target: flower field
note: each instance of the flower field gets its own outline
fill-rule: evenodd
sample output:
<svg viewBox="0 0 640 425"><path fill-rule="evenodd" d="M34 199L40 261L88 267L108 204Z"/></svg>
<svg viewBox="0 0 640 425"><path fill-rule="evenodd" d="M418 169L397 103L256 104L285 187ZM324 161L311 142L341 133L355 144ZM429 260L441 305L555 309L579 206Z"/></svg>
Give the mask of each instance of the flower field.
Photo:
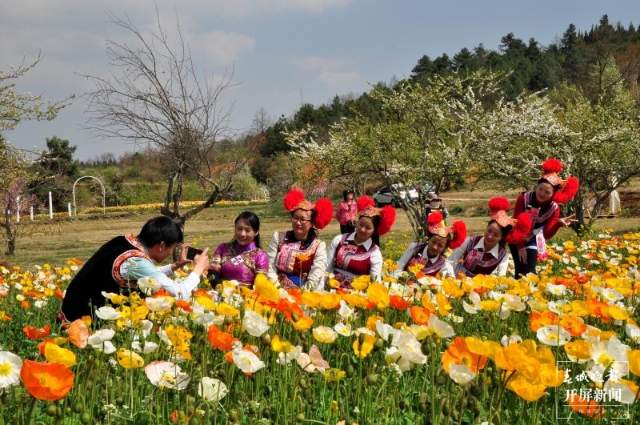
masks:
<svg viewBox="0 0 640 425"><path fill-rule="evenodd" d="M636 322L640 293L640 233L615 236L604 234L593 240L552 245L540 275L517 280L490 276L440 281L423 275L416 268L397 279L392 278L393 262L385 262L386 276L382 285L363 278L354 281L352 291L311 292L280 289L260 275L252 291L227 281L213 289L204 282L190 301L179 301L156 289L157 282L142 279L138 284L147 296L104 294L110 304L97 310L94 318L79 319L63 331L55 321L64 289L81 263L74 259L58 266L45 264L28 271L16 266L0 267L0 424L62 423L67 424L208 424L213 423L278 424L484 424L631 423L640 416L640 328Z"/></svg>

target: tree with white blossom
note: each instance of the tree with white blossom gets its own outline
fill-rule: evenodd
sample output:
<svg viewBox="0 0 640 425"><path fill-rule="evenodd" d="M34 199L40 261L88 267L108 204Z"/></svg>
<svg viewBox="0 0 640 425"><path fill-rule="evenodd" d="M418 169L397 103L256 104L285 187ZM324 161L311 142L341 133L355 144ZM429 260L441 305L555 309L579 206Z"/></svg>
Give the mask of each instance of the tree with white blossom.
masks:
<svg viewBox="0 0 640 425"><path fill-rule="evenodd" d="M509 186L529 189L539 177L539 166L546 157L557 156L565 165L565 173L576 176L580 181L580 190L569 207L576 215L576 231L581 232L590 228L599 215L612 192L640 174L640 110L625 84L614 62L610 61L604 72L598 72L597 78L602 80L600 93L594 98L589 98L582 90L570 85L564 85L550 93L545 97L539 96L527 106L535 110L525 110L518 104L499 104L489 119L492 137L488 139L491 147L482 158L484 175L498 178Z"/></svg>
<svg viewBox="0 0 640 425"><path fill-rule="evenodd" d="M384 118L377 122L361 116L343 120L331 128L328 143L320 143L309 130L290 133L288 139L299 159L329 170L332 179L351 179L356 182L373 177L382 178L390 188L434 186L436 191L444 190L449 184L481 171L479 159L486 150L495 133L505 126L494 108L511 109L522 126L517 136L523 135L530 139L546 138L543 129L553 118L542 114L545 108L540 108L538 98L528 97L509 102L501 100L500 82L503 75L484 72L477 72L466 75L454 74L434 77L426 84L420 85L403 82L393 89L374 88L369 95L382 105ZM428 194L423 189L417 202L411 202L407 199L400 200L416 235L422 235L426 230L426 215L429 204ZM515 137L512 133L504 133L503 138Z"/></svg>

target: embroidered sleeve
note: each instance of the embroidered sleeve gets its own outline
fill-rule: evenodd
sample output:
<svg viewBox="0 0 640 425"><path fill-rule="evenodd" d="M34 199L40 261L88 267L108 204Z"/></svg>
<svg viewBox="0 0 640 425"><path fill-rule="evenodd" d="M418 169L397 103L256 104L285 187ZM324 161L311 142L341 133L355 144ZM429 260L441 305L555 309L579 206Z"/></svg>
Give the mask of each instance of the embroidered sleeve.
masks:
<svg viewBox="0 0 640 425"><path fill-rule="evenodd" d="M268 246L267 252L268 258L268 271L267 276L272 282L277 283L278 279L276 265L276 259L278 252L279 238L279 234L276 230Z"/></svg>
<svg viewBox="0 0 640 425"><path fill-rule="evenodd" d="M327 267L327 258L326 245L324 241L319 241L319 243L315 253L313 262L307 278L307 288L311 290L319 291L324 289L325 274Z"/></svg>
<svg viewBox="0 0 640 425"><path fill-rule="evenodd" d="M327 264L326 271L330 273L334 271L334 257L337 249L340 244L343 235L338 235L333 238L329 247L327 251Z"/></svg>
<svg viewBox="0 0 640 425"><path fill-rule="evenodd" d="M471 240L471 237L467 237L462 245L454 250L447 260L453 270L455 271L461 259L463 259L464 255Z"/></svg>
<svg viewBox="0 0 640 425"><path fill-rule="evenodd" d="M412 242L399 259L397 263L398 269L392 274L396 277L400 276L411 259L412 258L418 242Z"/></svg>
<svg viewBox="0 0 640 425"><path fill-rule="evenodd" d="M225 247L225 243L218 245L211 259L211 263L214 264L221 264L224 253Z"/></svg>
<svg viewBox="0 0 640 425"><path fill-rule="evenodd" d="M269 258L266 252L262 249L258 249L255 255L255 272L258 273L258 272L267 273L269 269Z"/></svg>
<svg viewBox="0 0 640 425"><path fill-rule="evenodd" d="M543 230L543 235L547 240L552 238L560 228L561 224L559 220L560 216L560 207L557 207L554 212L549 218L544 225Z"/></svg>

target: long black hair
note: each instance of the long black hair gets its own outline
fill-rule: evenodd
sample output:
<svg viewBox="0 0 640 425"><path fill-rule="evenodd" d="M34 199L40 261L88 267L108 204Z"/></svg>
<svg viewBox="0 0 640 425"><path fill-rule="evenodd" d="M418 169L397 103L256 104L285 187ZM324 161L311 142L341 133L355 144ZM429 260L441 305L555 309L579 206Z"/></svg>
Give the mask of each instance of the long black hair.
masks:
<svg viewBox="0 0 640 425"><path fill-rule="evenodd" d="M234 221L234 226L237 225L238 221L243 220L247 222L250 226L254 232L259 232L260 226L260 222L259 218L256 214L251 211L244 211L238 215ZM257 233L254 239L254 244L255 242L256 247L261 248L260 237L259 233Z"/></svg>
<svg viewBox="0 0 640 425"><path fill-rule="evenodd" d="M347 201L348 195L351 194L355 196L355 192L352 190L344 190L343 193L343 200L346 201Z"/></svg>
<svg viewBox="0 0 640 425"><path fill-rule="evenodd" d="M150 248L162 242L164 242L167 246L183 242L183 231L179 224L169 217L165 216L159 216L149 220L145 223L137 237L137 238L146 248Z"/></svg>

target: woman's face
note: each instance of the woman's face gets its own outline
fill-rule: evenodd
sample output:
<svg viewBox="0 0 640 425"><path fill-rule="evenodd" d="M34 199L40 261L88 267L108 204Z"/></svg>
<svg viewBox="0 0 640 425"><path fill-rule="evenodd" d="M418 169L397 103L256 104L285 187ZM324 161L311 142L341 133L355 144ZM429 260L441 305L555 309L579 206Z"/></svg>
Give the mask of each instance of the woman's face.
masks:
<svg viewBox="0 0 640 425"><path fill-rule="evenodd" d="M312 213L306 210L298 209L293 212L291 217L292 223L292 229L297 240L301 241L305 240L308 234L312 227L311 217Z"/></svg>
<svg viewBox="0 0 640 425"><path fill-rule="evenodd" d="M447 239L440 236L434 235L428 240L427 251L427 256L430 258L434 258L442 254L445 250L447 246Z"/></svg>
<svg viewBox="0 0 640 425"><path fill-rule="evenodd" d="M356 238L358 242L363 242L370 238L374 234L375 228L374 224L371 218L363 216L359 218L357 223L356 230Z"/></svg>
<svg viewBox="0 0 640 425"><path fill-rule="evenodd" d="M249 244L254 241L255 237L257 236L258 232L254 230L248 221L244 219L239 219L235 224L235 239L239 245L244 246Z"/></svg>
<svg viewBox="0 0 640 425"><path fill-rule="evenodd" d="M551 200L553 196L554 192L553 186L550 183L542 182L536 186L535 193L536 199L539 203L543 204Z"/></svg>
<svg viewBox="0 0 640 425"><path fill-rule="evenodd" d="M484 234L484 238L485 250L487 251L491 249L495 246L500 242L502 238L502 234L500 226L496 223L492 221L487 227Z"/></svg>
<svg viewBox="0 0 640 425"><path fill-rule="evenodd" d="M349 202L353 201L354 197L353 193L348 193L347 196L347 202Z"/></svg>

